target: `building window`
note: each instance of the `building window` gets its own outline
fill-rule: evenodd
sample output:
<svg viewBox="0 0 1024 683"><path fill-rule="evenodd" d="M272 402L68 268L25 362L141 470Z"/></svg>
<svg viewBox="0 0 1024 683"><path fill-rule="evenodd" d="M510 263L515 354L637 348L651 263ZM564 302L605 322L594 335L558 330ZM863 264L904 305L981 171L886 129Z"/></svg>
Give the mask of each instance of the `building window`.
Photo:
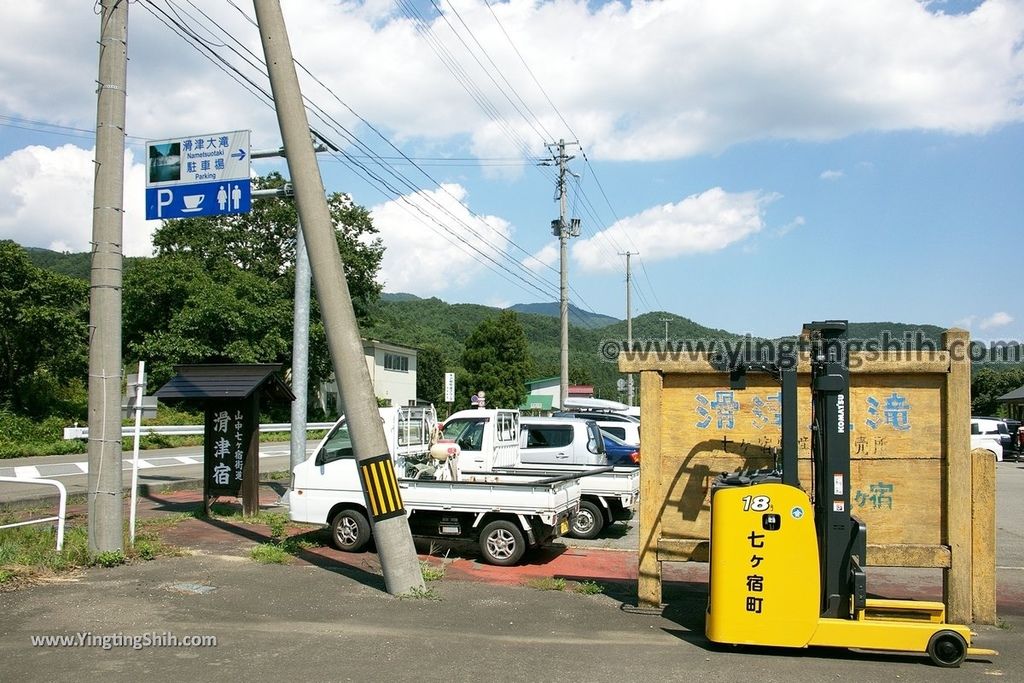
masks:
<svg viewBox="0 0 1024 683"><path fill-rule="evenodd" d="M409 357L396 354L384 353L384 369L389 370L403 372L408 372L409 368Z"/></svg>

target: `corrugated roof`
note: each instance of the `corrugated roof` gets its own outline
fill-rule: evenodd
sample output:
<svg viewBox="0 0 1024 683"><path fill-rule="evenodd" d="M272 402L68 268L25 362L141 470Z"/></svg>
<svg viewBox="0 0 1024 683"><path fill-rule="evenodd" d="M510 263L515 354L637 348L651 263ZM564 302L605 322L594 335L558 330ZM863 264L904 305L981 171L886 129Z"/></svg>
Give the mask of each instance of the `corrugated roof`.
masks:
<svg viewBox="0 0 1024 683"><path fill-rule="evenodd" d="M157 398L166 403L194 400L244 399L261 389L266 397L289 402L295 399L291 391L275 374L282 366L278 364L197 364L175 366L174 370L178 374L156 392Z"/></svg>
<svg viewBox="0 0 1024 683"><path fill-rule="evenodd" d="M996 400L1001 402L1020 401L1024 401L1024 386L1022 386L997 398Z"/></svg>

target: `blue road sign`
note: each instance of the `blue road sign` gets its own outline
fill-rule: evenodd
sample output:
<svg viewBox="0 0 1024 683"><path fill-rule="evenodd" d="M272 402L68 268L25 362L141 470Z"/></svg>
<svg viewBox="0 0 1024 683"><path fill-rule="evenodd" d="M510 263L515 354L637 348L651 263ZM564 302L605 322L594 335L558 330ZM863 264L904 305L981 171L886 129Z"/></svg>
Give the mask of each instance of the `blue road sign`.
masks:
<svg viewBox="0 0 1024 683"><path fill-rule="evenodd" d="M251 181L247 178L181 185L172 185L146 188L146 220L180 218L247 213L251 207Z"/></svg>
<svg viewBox="0 0 1024 683"><path fill-rule="evenodd" d="M146 220L237 214L249 212L251 205L250 158L250 131L232 131L230 132L206 134L147 142Z"/></svg>

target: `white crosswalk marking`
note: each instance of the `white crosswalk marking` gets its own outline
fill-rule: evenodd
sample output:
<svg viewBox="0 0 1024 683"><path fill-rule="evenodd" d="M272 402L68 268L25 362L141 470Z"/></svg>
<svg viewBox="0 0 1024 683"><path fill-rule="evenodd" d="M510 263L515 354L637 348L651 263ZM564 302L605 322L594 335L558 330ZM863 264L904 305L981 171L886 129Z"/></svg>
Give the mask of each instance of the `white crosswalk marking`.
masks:
<svg viewBox="0 0 1024 683"><path fill-rule="evenodd" d="M42 478L38 470L35 466L20 466L14 468L15 473L14 476L18 478Z"/></svg>

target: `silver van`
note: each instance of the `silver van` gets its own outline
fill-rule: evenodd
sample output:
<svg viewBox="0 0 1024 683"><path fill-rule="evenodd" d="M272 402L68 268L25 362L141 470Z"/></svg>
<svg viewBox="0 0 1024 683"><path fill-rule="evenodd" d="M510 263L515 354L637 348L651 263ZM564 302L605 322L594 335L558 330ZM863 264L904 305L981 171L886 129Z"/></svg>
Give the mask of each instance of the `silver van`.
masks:
<svg viewBox="0 0 1024 683"><path fill-rule="evenodd" d="M520 417L520 460L523 464L550 465L604 466L608 464L600 428L595 421L569 418Z"/></svg>

